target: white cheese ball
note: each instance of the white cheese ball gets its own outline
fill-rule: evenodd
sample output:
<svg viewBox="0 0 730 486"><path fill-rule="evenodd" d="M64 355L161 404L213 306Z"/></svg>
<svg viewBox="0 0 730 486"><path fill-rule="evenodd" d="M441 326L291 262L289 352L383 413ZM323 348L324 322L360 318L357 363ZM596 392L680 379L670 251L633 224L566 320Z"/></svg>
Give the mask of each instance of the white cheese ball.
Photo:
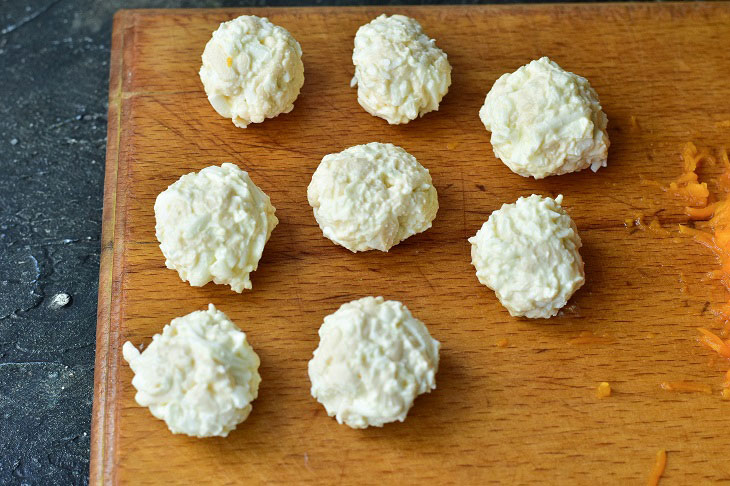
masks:
<svg viewBox="0 0 730 486"><path fill-rule="evenodd" d="M343 305L334 313L326 316L319 332L320 342L308 366L312 396L324 406L329 416L335 416L338 422L354 428L379 427L386 423L404 420L416 397L436 388L435 377L438 368L440 343L431 337L425 325L413 316L401 302L386 301L381 297L366 297Z"/></svg>
<svg viewBox="0 0 730 486"><path fill-rule="evenodd" d="M247 173L234 164L225 163L220 166L207 167L199 172L185 175L158 195L154 207L156 222L156 234L168 268L176 270L183 281L187 281L193 286L202 286L210 282L229 285L236 292L251 288L250 272L256 270L265 245L278 221L268 196L253 183Z"/></svg>
<svg viewBox="0 0 730 486"><path fill-rule="evenodd" d="M447 92L451 82L451 67L444 52L435 45L435 40L429 38L416 20L402 15L387 16L383 14L367 24L360 27L355 37L353 56L355 75L351 84L358 87L358 102L368 113L386 120L391 124L401 124L438 109L440 101Z"/></svg>
<svg viewBox="0 0 730 486"><path fill-rule="evenodd" d="M325 237L353 252L375 249L386 251L406 238L429 229L438 209L437 193L428 170L402 148L393 145L373 142L369 144L354 146L338 153L326 155L314 173L307 194L315 217Z"/></svg>
<svg viewBox="0 0 730 486"><path fill-rule="evenodd" d="M197 437L225 436L247 418L252 409L251 403L257 396L261 380L258 370L260 362L259 358L247 341L246 336L225 314L210 304L207 311L197 311L175 319L165 326L161 334L154 335L151 342L142 353L129 341L123 345L123 355L135 375L132 382L137 391L135 399L139 405L149 408L154 416L165 421L171 432Z"/></svg>
<svg viewBox="0 0 730 486"><path fill-rule="evenodd" d="M579 253L582 244L574 222L561 206L562 194L555 199L534 195L520 198L513 204L504 204L500 209L493 212L474 237L470 238L472 259L479 281L495 291L497 297L512 316L522 316L530 318L548 318L557 314L570 298L585 282L584 264Z"/></svg>
<svg viewBox="0 0 730 486"><path fill-rule="evenodd" d="M537 179L581 170L590 167L594 171L606 166L608 148L610 144L606 129L608 120L601 107L596 93L585 78L564 70L554 62L544 57L520 68L513 73L501 75L487 95L479 114L487 130L491 131L491 142L495 154L514 172L525 177L531 176Z"/></svg>
<svg viewBox="0 0 730 486"><path fill-rule="evenodd" d="M244 15L220 25L206 46L202 55L202 66L199 74L210 103L221 116L232 119L235 126L244 128L250 123L259 123L283 113L290 112L304 82L304 67L301 59L302 53L300 45L287 30L270 22L267 18Z"/></svg>

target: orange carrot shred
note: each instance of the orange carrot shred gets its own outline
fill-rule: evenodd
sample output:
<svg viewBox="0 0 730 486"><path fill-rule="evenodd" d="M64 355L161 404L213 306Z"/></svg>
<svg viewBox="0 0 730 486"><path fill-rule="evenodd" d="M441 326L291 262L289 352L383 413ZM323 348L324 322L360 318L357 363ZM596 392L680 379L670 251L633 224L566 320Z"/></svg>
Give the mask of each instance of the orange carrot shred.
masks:
<svg viewBox="0 0 730 486"><path fill-rule="evenodd" d="M664 382L660 384L661 388L667 391L671 391L681 393L695 393L712 394L711 386L706 384L686 381L679 381L677 382Z"/></svg>
<svg viewBox="0 0 730 486"><path fill-rule="evenodd" d="M706 346L713 350L720 355L726 358L730 358L730 345L715 334L704 328L698 328L698 331L702 334L699 338L699 341Z"/></svg>
<svg viewBox="0 0 730 486"><path fill-rule="evenodd" d="M666 467L667 457L666 449L662 449L657 452L656 456L656 460L649 477L647 481L647 486L658 486L660 480L663 474Z"/></svg>

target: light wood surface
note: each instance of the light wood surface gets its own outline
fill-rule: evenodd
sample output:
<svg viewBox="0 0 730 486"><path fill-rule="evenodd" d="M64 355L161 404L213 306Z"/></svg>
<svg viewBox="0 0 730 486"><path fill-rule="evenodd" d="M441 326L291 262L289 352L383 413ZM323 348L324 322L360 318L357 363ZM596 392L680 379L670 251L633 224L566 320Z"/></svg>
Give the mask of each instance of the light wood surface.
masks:
<svg viewBox="0 0 730 486"><path fill-rule="evenodd" d="M627 228L623 221L641 215L670 229L685 219L677 202L639 178L666 182L680 174L679 150L685 141L730 145L730 130L715 123L730 119L730 6L724 3L602 5L121 11L115 17L113 39L91 474L92 484L591 484L644 483L660 448L669 451L663 485L701 484L714 480L730 481L730 404L719 399L720 373L728 367L695 343L696 326L717 327L706 306L726 299L721 287L700 280L715 262L711 255L688 239ZM418 398L405 422L361 431L338 425L310 395L307 368L322 319L343 303L368 294L402 300L443 344L436 391ZM198 440L170 434L165 425L135 403L130 370L120 357L122 342L146 343L171 319L205 307L210 301L228 314L246 333L261 358L262 384L250 418L226 439ZM591 81L609 118L611 144L608 168L534 181L513 174L495 157L477 113L495 78L545 54ZM156 195L185 173L226 161L236 162L270 196L280 221L253 276L253 290L239 295L222 286L191 287L165 266L154 233L153 205ZM430 170L439 194L440 210L432 228L386 252L351 253L323 238L306 200L306 186L323 155L369 141L392 142L405 148ZM499 205L533 193L565 196L565 205L580 229L588 281L558 318L534 321L511 318L492 293L475 279L467 240ZM197 74L203 47L219 23L242 14L266 16L289 30L303 46L306 82L293 112L243 130L217 115L207 101ZM404 126L391 126L363 111L350 87L352 41L357 28L382 12L412 15L449 55L454 81L439 110ZM660 382L682 380L712 384L714 395L672 393L659 389ZM604 380L614 388L610 398L596 399L595 388ZM603 338L582 344L573 340L588 331Z"/></svg>

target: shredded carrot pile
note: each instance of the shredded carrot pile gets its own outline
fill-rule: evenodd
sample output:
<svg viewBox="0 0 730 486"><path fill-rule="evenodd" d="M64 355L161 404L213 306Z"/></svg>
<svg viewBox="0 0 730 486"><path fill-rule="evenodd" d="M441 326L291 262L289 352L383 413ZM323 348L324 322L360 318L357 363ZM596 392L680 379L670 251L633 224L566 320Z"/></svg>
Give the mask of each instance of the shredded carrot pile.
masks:
<svg viewBox="0 0 730 486"><path fill-rule="evenodd" d="M695 393L712 394L711 386L706 384L686 381L680 381L676 382L664 382L659 385L664 390L682 393Z"/></svg>
<svg viewBox="0 0 730 486"><path fill-rule="evenodd" d="M665 449L662 449L657 452L656 457L656 461L653 467L649 477L647 481L647 486L657 486L664 472L666 466L667 458L667 454Z"/></svg>
<svg viewBox="0 0 730 486"><path fill-rule="evenodd" d="M611 388L610 384L606 382L603 382L598 385L596 392L596 396L599 398L605 398L610 396L612 391Z"/></svg>
<svg viewBox="0 0 730 486"><path fill-rule="evenodd" d="M699 149L691 141L682 148L682 174L666 190L683 199L687 205L685 212L691 221L708 221L707 227L700 229L686 225L679 225L679 232L692 237L695 241L708 248L718 257L720 267L708 273L706 278L720 281L730 292L730 200L727 196L730 191L730 161L727 150L722 148L713 155L707 148ZM719 335L705 328L698 328L699 334L698 341L724 358L730 359L730 339L724 339L730 329L730 302L711 309L723 324L723 332ZM719 194L710 194L707 183L699 181L698 170L704 164L717 167L723 171L713 180ZM695 391L705 393L711 393L709 386L692 384L689 388L675 391ZM722 398L730 400L730 374L722 391Z"/></svg>

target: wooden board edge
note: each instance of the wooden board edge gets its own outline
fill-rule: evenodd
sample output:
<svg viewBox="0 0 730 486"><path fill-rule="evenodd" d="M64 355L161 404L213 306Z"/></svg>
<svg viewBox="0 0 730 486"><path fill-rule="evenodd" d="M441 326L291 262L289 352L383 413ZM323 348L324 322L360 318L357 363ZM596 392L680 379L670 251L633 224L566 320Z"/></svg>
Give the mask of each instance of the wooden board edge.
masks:
<svg viewBox="0 0 730 486"><path fill-rule="evenodd" d="M383 5L371 4L352 6L315 5L305 6L245 6L210 8L140 8L124 10L130 15L149 16L173 14L198 14L202 12L215 12L224 13L228 12L232 15L241 15L245 12L257 13L282 11L295 12L310 12L325 9L336 8L338 12L369 12L377 10L391 15L400 12L406 13L409 11L450 9L454 8L474 11L481 10L510 10L514 11L535 10L543 10L547 8L570 9L580 8L591 9L604 9L632 7L637 8L656 8L661 9L693 6L695 8L727 8L730 4L729 0L687 2L679 0L660 2L650 2L638 0L633 1L600 3L602 2L586 2L564 3L556 2L521 4L434 4L428 5L416 4L394 5Z"/></svg>
<svg viewBox="0 0 730 486"><path fill-rule="evenodd" d="M89 483L96 485L112 483L113 451L115 430L113 420L115 415L114 384L116 377L112 372L113 364L118 358L119 350L111 346L110 338L118 331L118 322L112 321L114 274L118 271L114 264L121 252L121 248L116 248L115 239L118 209L117 204L117 191L121 126L122 87L124 56L124 38L132 12L121 10L114 15L112 33L109 84L109 95L106 162L103 201L102 227L96 334L96 349L94 379L94 394L90 442L90 460Z"/></svg>

